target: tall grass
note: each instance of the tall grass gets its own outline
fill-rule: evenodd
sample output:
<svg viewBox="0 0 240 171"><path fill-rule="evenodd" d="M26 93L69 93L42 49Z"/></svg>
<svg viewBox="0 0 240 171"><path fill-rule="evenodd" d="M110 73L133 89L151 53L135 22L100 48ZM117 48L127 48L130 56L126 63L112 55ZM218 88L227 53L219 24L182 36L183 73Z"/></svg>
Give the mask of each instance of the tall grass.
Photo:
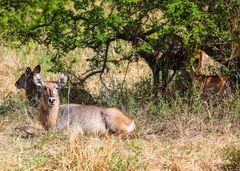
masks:
<svg viewBox="0 0 240 171"><path fill-rule="evenodd" d="M37 109L29 106L23 91L14 87L15 80L27 66L33 67L37 64L42 64L44 79L53 80L59 75L47 72L49 67L45 52L34 46L34 50L29 49L18 52L7 48L2 48L2 55L0 55L0 88L1 92L0 99L0 170L155 170L223 170L239 169L239 150L240 104L238 93L227 96L229 97L211 96L204 100L197 91L188 89L184 93L173 90L173 95L166 101L160 96L156 98L153 94L151 86L151 76L144 62L130 64L129 70L125 62L119 67L111 66L112 72L105 75L104 81L108 88L104 87L98 77L94 77L87 82L86 87L97 100L99 105L118 107L128 112L136 122L137 128L130 139L123 139L117 136L101 137L90 135L71 135L60 133L52 133L38 130L40 126L37 115ZM78 57L81 51L85 60L91 52L83 51L78 49L65 58L78 58L77 64L72 69L79 73L86 68L78 69L87 64ZM29 126L38 128L35 137L23 136L15 128ZM175 87L179 87L179 82L176 78Z"/></svg>

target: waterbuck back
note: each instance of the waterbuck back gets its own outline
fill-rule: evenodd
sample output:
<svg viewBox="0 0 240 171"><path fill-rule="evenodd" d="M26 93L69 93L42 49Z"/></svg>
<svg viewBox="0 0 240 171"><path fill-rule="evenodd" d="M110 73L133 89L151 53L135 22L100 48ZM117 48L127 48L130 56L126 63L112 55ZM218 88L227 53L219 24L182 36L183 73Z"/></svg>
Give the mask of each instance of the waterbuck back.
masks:
<svg viewBox="0 0 240 171"><path fill-rule="evenodd" d="M92 106L72 104L68 104L70 105L61 105L59 112L59 116L56 129L60 131L61 130L67 130L67 129L83 133L88 132L92 132L96 133L101 134L105 133L109 131L113 133L129 133L133 130L135 126L134 123L128 114L116 108L109 108L97 106Z"/></svg>

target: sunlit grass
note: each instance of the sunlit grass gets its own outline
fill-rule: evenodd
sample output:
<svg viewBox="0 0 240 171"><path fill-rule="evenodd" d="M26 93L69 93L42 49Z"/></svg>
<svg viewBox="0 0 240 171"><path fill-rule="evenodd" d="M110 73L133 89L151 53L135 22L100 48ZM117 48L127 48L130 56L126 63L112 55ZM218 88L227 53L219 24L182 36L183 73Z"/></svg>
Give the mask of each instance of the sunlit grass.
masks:
<svg viewBox="0 0 240 171"><path fill-rule="evenodd" d="M207 100L202 100L197 93L193 96L175 94L175 98L168 103L159 96L158 104L154 103L151 87L150 73L146 65L142 60L137 63L131 63L128 69L126 62L119 66L111 66L112 71L104 75L104 82L110 90L105 88L97 76L88 80L85 87L98 101L98 105L111 106L116 106L130 113L136 122L137 128L130 139L124 139L118 136L100 137L93 135L72 135L61 133L44 132L37 118L37 109L30 107L25 97L23 90L17 90L14 85L17 78L23 73L27 66L33 67L41 63L44 79L53 80L59 75L47 72L50 66L46 58L47 54L41 47L37 46L31 49L13 50L6 48L1 48L0 61L0 170L178 170L182 171L189 170L227 170L239 168L240 114L239 115L240 103L239 98L233 95L226 98L212 97ZM94 52L78 49L66 56L66 61L70 58L77 58L77 62L72 69L78 73L83 72L88 66L85 60ZM17 128L25 128L30 127L26 133Z"/></svg>

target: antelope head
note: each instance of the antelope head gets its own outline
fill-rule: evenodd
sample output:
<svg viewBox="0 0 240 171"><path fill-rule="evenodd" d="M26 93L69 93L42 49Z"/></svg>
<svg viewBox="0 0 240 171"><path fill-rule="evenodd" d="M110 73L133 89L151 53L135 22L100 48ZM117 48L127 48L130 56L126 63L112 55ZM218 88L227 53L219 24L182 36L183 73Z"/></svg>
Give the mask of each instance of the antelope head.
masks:
<svg viewBox="0 0 240 171"><path fill-rule="evenodd" d="M39 73L41 72L41 68L40 65L37 65L33 70L33 72L30 67L27 67L27 69L25 71L16 82L15 85L18 89L22 89L20 88L26 89L29 83L32 82L33 82L33 76L35 73Z"/></svg>
<svg viewBox="0 0 240 171"><path fill-rule="evenodd" d="M42 90L42 94L41 92L42 100L41 98L42 104L46 104L48 107L52 107L56 104L61 102L59 102L59 98L58 89L59 89L65 85L67 81L67 76L63 75L62 74L57 82L44 82L41 77L40 74L35 74L34 77L34 81L35 85L41 88Z"/></svg>

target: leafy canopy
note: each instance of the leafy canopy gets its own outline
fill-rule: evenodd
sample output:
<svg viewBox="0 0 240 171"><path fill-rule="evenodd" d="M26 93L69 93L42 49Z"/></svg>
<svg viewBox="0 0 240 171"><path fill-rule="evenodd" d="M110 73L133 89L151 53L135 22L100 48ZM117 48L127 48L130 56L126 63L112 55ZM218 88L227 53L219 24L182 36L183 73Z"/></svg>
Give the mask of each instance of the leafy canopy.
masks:
<svg viewBox="0 0 240 171"><path fill-rule="evenodd" d="M138 0L102 0L97 1L79 0L50 0L46 1L28 0L23 1L14 0L0 2L0 28L2 40L10 40L16 44L24 44L30 42L37 42L46 46L52 53L52 61L56 66L61 64L59 59L70 51L78 47L83 48L92 48L96 53L90 61L95 62L96 68L106 67L106 62L108 59L108 52L111 42L115 42L115 49L117 53L124 54L123 59L129 60L136 55L144 58L151 68L151 60L156 62L158 59L150 59L151 54L158 53L167 54L173 56L175 48L171 46L171 42L177 42L181 49L185 49L192 50L200 46L207 46L213 48L217 47L221 43L229 42L233 39L230 33L230 28L229 21L232 15L231 10L234 7L239 7L240 2L237 0L231 0L227 1L221 0L215 2L205 0L201 1L193 0L150 0L146 1ZM130 54L123 53L124 47L127 42L131 45L132 49L128 53ZM240 22L239 16L237 21Z"/></svg>

